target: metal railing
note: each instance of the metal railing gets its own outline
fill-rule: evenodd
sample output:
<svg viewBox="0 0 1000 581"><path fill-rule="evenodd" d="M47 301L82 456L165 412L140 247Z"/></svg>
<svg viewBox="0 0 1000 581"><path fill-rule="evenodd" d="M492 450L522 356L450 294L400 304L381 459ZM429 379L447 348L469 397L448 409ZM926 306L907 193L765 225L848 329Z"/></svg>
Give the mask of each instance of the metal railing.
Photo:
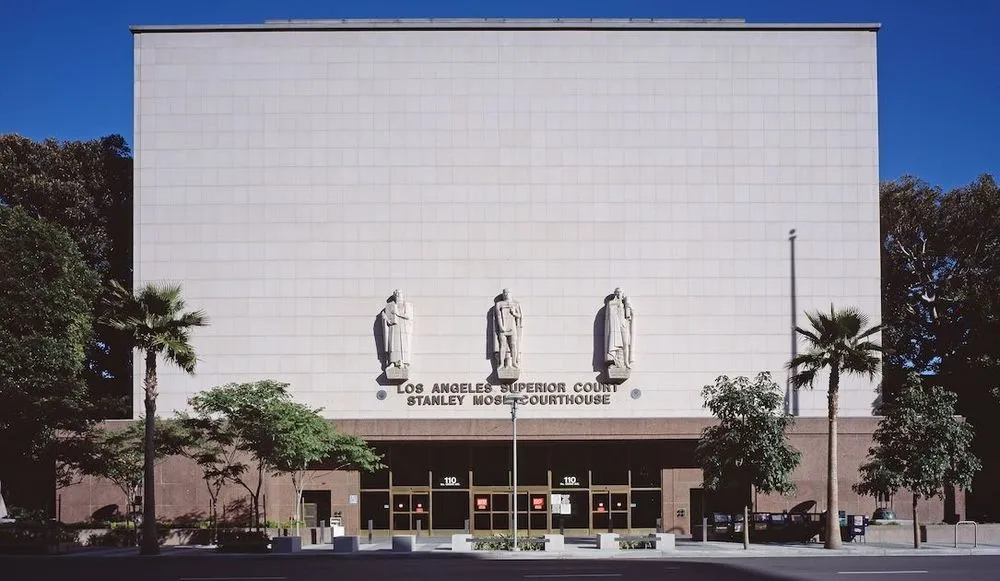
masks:
<svg viewBox="0 0 1000 581"><path fill-rule="evenodd" d="M958 533L959 525L965 525L969 524L973 525L974 529L974 541L973 545L975 549L978 545L978 525L975 521L967 520L958 521L955 525L954 534L954 547L957 548L958 546Z"/></svg>

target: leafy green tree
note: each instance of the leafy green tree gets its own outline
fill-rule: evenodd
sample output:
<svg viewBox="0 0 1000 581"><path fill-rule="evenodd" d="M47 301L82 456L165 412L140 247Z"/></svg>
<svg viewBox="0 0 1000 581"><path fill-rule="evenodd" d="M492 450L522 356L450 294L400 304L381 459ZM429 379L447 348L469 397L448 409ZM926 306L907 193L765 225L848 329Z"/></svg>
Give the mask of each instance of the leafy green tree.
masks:
<svg viewBox="0 0 1000 581"><path fill-rule="evenodd" d="M62 228L32 216L22 208L12 208L0 206L0 364L0 478L7 487L8 501L23 507L38 503L52 505L24 477L42 461L51 462L60 451L57 434L64 431L78 431L86 429L93 414L82 377L85 351L92 334L91 301L98 291L98 278L83 260L78 249Z"/></svg>
<svg viewBox="0 0 1000 581"><path fill-rule="evenodd" d="M1000 334L1000 188L991 175L985 174L968 184L946 192L910 176L882 183L880 199L883 239L883 342L886 348L884 392L887 402L906 382L909 371L919 373L928 381L959 394L958 409L981 436L974 443L976 453L985 460L984 469L976 475L976 492L966 496L970 514L999 513L1000 497L992 493L1000 484L1000 451L990 444L1000 436L1000 424L994 420L1000 410L1000 380L1000 343L994 339Z"/></svg>
<svg viewBox="0 0 1000 581"><path fill-rule="evenodd" d="M800 453L787 442L786 432L793 419L782 412L784 396L782 388L772 381L770 373L761 372L752 380L742 376L732 379L721 375L713 385L707 385L701 390L705 405L720 422L704 429L695 453L696 461L703 471L704 486L710 490L719 490L727 486L735 486L743 493L744 519L743 534L744 548L749 546L749 524L748 515L753 489L766 494L790 492L795 488L790 476L800 462Z"/></svg>
<svg viewBox="0 0 1000 581"><path fill-rule="evenodd" d="M300 521L301 500L305 477L310 467L319 464L335 469L350 468L372 471L382 468L381 459L362 439L337 433L329 422L321 417L319 411L293 401L287 389L289 384L268 380L249 383L223 385L198 394L189 401L197 420L204 423L214 422L214 430L227 433L226 440L237 450L253 458L257 466L256 472L234 470L230 477L250 494L255 527L260 525L260 495L265 474L289 474L295 487L297 520Z"/></svg>
<svg viewBox="0 0 1000 581"><path fill-rule="evenodd" d="M97 274L105 291L111 279L130 283L132 276L132 158L124 138L114 135L91 141L33 141L21 135L0 135L0 206L21 208L33 216L57 225L66 230L84 260ZM131 377L131 350L127 337L101 323L106 303L95 296L89 298L96 317L95 332L86 349L85 377L90 388L89 399L98 402L103 417L130 417Z"/></svg>
<svg viewBox="0 0 1000 581"><path fill-rule="evenodd" d="M912 492L913 541L915 549L920 547L919 523L917 512L919 500L942 496L946 485L965 490L970 487L974 475L981 467L980 461L971 451L974 429L955 414L957 395L937 386L924 386L916 375L909 375L907 384L887 406L886 412L874 434L875 445L869 449L869 461L860 467L861 481L852 487L858 494L891 495L902 489Z"/></svg>
<svg viewBox="0 0 1000 581"><path fill-rule="evenodd" d="M881 329L878 325L868 328L868 317L856 309L852 308L837 310L831 305L829 316L821 311L805 313L813 329L809 330L796 327L796 332L806 340L806 351L794 357L787 365L793 372L791 380L793 388L812 387L819 372L826 369L829 373L828 394L828 460L827 521L825 525L825 547L829 549L841 548L839 523L837 447L837 423L840 374L860 374L872 378L879 371L881 346L869 339Z"/></svg>
<svg viewBox="0 0 1000 581"><path fill-rule="evenodd" d="M145 453L144 447L145 422L141 421L120 429L110 429L99 427L77 436L71 449L73 454L67 461L66 470L111 481L123 493L123 515L129 517L137 526L139 517L143 515L143 523L150 519L155 523L155 515L147 519L145 514L134 510L133 501L138 495L143 482ZM154 444L159 460L178 453L177 443L180 439L176 422L165 421L157 418L155 422L157 439Z"/></svg>
<svg viewBox="0 0 1000 581"><path fill-rule="evenodd" d="M95 429L88 439L86 447L79 449L82 455L77 461L78 470L83 474L111 481L122 492L122 514L137 521L138 513L132 510L133 502L139 494L143 477L143 450L141 438L137 439L134 431L126 429L115 430Z"/></svg>
<svg viewBox="0 0 1000 581"><path fill-rule="evenodd" d="M194 461L202 472L202 477L210 498L210 515L213 545L218 540L218 501L222 490L226 484L237 482L239 478L248 468L246 464L240 460L241 452L235 447L234 434L227 427L226 421L220 418L191 416L186 413L179 413L177 422L179 427L180 437L176 447L180 454Z"/></svg>
<svg viewBox="0 0 1000 581"><path fill-rule="evenodd" d="M142 554L155 554L159 552L155 524L155 426L157 390L157 364L159 356L189 373L193 373L196 365L196 354L190 342L190 329L208 324L207 316L201 311L185 311L186 306L181 296L180 286L148 284L134 293L113 281L112 308L109 313L108 325L130 335L135 349L144 353L145 363L144 394L145 417L144 506L144 528Z"/></svg>
<svg viewBox="0 0 1000 581"><path fill-rule="evenodd" d="M249 383L232 383L215 387L199 393L188 401L195 418L203 422L213 422L213 430L225 434L226 441L237 451L251 457L256 464L256 471L242 470L233 474L234 482L246 490L251 497L253 526L260 528L260 498L265 474L275 471L275 467L272 463L274 440L270 425L271 420L270 409L291 399L287 391L287 384L271 380L263 380Z"/></svg>
<svg viewBox="0 0 1000 581"><path fill-rule="evenodd" d="M380 456L362 439L356 436L337 433L329 422L320 415L321 409L312 409L296 402L280 402L269 409L267 416L274 434L270 449L260 451L268 457L276 475L286 473L290 475L295 492L296 531L302 519L302 499L307 472L310 466L323 462L333 470L351 468L368 472L373 472L384 467Z"/></svg>

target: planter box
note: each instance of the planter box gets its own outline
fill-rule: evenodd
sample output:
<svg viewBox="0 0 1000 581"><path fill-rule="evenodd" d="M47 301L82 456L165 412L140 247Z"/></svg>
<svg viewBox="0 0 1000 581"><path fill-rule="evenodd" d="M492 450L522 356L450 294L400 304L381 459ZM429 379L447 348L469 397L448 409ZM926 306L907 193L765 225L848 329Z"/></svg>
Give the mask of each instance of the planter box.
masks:
<svg viewBox="0 0 1000 581"><path fill-rule="evenodd" d="M275 537L271 539L271 552L276 553L294 553L302 551L302 541L301 537L293 536L288 536L286 537Z"/></svg>

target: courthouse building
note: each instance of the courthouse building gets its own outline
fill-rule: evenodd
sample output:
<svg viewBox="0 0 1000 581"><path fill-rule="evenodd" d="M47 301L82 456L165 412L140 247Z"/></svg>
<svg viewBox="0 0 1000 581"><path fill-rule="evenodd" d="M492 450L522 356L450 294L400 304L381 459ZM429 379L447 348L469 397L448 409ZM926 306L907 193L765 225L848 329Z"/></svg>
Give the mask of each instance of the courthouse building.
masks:
<svg viewBox="0 0 1000 581"><path fill-rule="evenodd" d="M874 24L752 24L737 20L340 20L231 25L135 27L135 282L178 281L190 306L207 311L212 325L193 334L199 360L195 377L161 365L159 410L167 418L198 391L230 382L269 378L287 382L296 400L318 408L343 431L363 436L385 453L388 470L373 475L317 470L306 486L310 520L341 516L349 529L451 532L469 526L478 533L510 529L512 487L510 393L524 395L518 409L517 508L522 529L545 530L665 529L688 533L702 512L701 475L693 459L697 438L710 421L700 390L718 376L769 372L783 386L792 343L792 228L797 311L852 305L880 320L876 31ZM824 379L788 402L798 418L790 439L803 454L795 496L756 499L762 509L782 510L807 499L825 506L826 394ZM876 423L877 382L847 376L840 387L841 508L870 514L876 502L850 492ZM208 499L196 470L175 458L161 466L157 485L161 516L208 512ZM292 492L286 478L266 484L268 519L292 515ZM115 497L94 483L71 494L79 516ZM143 365L137 361L134 401L141 402Z"/></svg>

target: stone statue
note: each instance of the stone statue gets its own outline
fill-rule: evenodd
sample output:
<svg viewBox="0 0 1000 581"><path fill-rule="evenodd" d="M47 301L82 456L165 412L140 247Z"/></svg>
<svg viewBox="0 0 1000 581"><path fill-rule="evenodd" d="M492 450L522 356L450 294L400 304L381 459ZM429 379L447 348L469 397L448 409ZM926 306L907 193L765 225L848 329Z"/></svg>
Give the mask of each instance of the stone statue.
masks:
<svg viewBox="0 0 1000 581"><path fill-rule="evenodd" d="M634 338L634 314L628 299L621 288L616 288L613 295L608 301L606 310L605 329L605 360L608 365L609 375L625 373L630 369L634 360L633 354Z"/></svg>
<svg viewBox="0 0 1000 581"><path fill-rule="evenodd" d="M511 368L520 369L520 355L522 328L522 312L519 303L511 298L509 289L502 289L502 299L494 305L494 349L497 359L497 369Z"/></svg>
<svg viewBox="0 0 1000 581"><path fill-rule="evenodd" d="M404 296L402 290L396 289L381 313L381 320L385 353L386 353L386 371L388 376L391 369L395 375L400 375L400 371L404 372L410 366L411 344L414 312L412 304L404 300ZM405 380L405 372L401 378Z"/></svg>

